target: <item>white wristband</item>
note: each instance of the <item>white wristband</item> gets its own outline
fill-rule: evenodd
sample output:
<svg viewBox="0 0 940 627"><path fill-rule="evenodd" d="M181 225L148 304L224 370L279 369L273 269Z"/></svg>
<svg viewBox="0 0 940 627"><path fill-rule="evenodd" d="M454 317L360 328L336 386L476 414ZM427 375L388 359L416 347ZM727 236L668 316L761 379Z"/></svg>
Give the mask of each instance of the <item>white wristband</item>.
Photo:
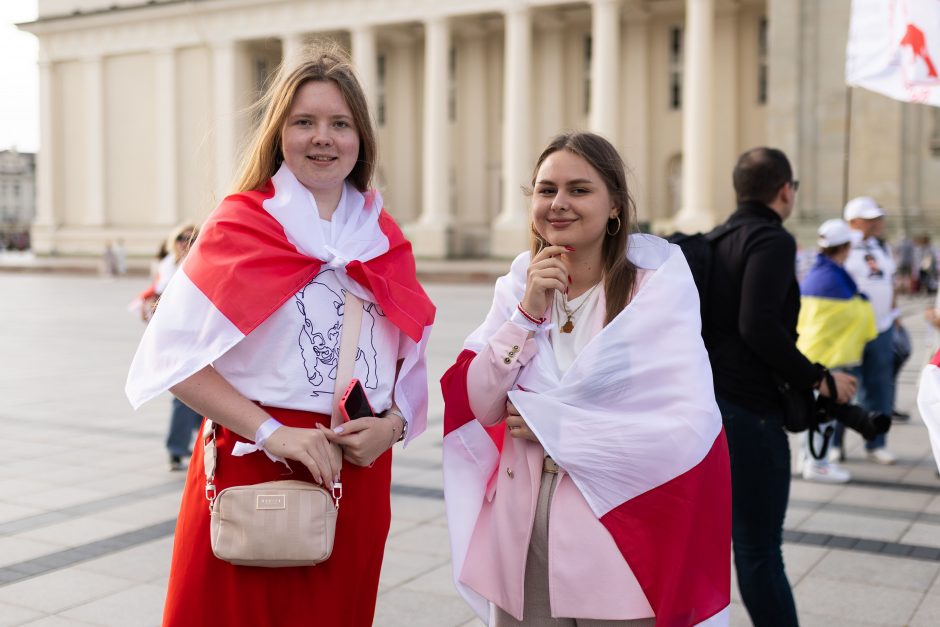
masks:
<svg viewBox="0 0 940 627"><path fill-rule="evenodd" d="M273 417L266 420L257 430L255 436L255 444L259 447L263 447L268 438L279 428L283 426L283 425Z"/></svg>
<svg viewBox="0 0 940 627"><path fill-rule="evenodd" d="M236 442L231 453L234 456L241 456L260 451L264 453L272 461L287 464L286 460L280 456L276 456L264 449L264 445L268 438L278 429L283 426L280 422L273 418L269 418L256 430L255 439L255 444L250 444L243 442Z"/></svg>

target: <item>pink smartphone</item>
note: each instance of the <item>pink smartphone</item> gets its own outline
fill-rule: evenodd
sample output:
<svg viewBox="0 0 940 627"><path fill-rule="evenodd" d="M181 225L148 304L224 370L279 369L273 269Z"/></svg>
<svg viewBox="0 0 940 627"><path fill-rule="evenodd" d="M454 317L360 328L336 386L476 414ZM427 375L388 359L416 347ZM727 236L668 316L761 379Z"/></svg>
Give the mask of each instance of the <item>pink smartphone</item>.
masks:
<svg viewBox="0 0 940 627"><path fill-rule="evenodd" d="M347 421L367 416L375 416L374 412L368 400L363 387L358 379L353 378L341 397L339 404L339 409L344 421Z"/></svg>

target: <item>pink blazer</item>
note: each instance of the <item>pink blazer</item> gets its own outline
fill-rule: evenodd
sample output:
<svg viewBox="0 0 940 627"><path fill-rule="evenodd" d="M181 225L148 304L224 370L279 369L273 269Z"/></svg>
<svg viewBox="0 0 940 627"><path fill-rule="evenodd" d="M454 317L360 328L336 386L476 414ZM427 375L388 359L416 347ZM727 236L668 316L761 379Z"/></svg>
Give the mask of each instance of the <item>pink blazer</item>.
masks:
<svg viewBox="0 0 940 627"><path fill-rule="evenodd" d="M636 578L610 535L594 514L570 477L561 468L549 512L549 590L552 616L612 620L623 620L653 617L654 613ZM539 444L507 436L501 454L496 480L492 482L471 539L467 557L460 576L461 581L517 619L522 620L525 565L541 480L544 451ZM508 321L476 358L483 367L470 369L468 384L471 399L490 396L502 388L502 403L520 368L534 354L535 342L526 339L527 331ZM507 365L504 358L514 346L521 346L524 341L527 346ZM478 416L483 423L492 422L483 416Z"/></svg>

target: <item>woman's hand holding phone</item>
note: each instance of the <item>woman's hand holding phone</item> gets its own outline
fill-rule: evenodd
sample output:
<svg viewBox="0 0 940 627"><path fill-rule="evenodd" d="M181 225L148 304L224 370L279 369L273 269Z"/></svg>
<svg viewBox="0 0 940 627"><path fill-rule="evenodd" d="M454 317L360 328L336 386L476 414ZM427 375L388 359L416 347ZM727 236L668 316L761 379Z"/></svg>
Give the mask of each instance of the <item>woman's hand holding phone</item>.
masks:
<svg viewBox="0 0 940 627"><path fill-rule="evenodd" d="M369 466L389 448L389 443L393 440L394 428L389 419L372 416L368 416L349 421L332 430L318 424L319 429L330 442L341 447L346 460L358 466Z"/></svg>
<svg viewBox="0 0 940 627"><path fill-rule="evenodd" d="M553 291L566 292L570 282L570 273L560 255L573 250L569 247L561 246L546 246L533 258L527 271L526 288L521 303L522 307L530 314L536 317L542 317L553 299Z"/></svg>

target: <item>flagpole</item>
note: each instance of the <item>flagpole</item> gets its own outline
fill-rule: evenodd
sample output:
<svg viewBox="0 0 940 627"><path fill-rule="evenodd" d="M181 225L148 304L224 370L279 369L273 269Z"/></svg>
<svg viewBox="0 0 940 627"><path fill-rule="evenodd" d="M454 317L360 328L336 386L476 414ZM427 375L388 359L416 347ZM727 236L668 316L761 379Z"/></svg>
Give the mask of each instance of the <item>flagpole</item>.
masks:
<svg viewBox="0 0 940 627"><path fill-rule="evenodd" d="M845 110L844 152L843 157L842 205L843 209L848 202L849 186L850 152L851 148L852 114L852 99L853 89L851 85L847 85L846 89Z"/></svg>

